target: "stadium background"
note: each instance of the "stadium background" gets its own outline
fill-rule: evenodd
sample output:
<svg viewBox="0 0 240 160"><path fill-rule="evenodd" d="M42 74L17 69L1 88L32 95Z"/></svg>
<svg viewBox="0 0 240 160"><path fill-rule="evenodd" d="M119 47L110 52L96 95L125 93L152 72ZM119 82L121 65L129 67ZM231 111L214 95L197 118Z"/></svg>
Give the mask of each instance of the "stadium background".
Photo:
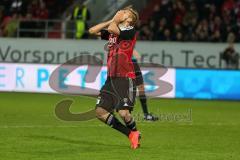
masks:
<svg viewBox="0 0 240 160"><path fill-rule="evenodd" d="M179 0L174 1L166 0L129 0L100 0L75 1L55 0L1 0L0 5L0 18L1 22L0 33L0 133L0 156L4 159L132 159L229 159L239 160L239 126L240 72L238 68L240 47L239 43L240 31L240 2L236 0L218 0L214 1L202 0L197 1ZM94 55L106 62L106 55L103 47L105 43L87 35L87 27L110 18L118 9L131 4L140 12L140 21L137 26L139 32L138 41L136 48L141 55L140 63L142 64L146 89L150 94L155 88L154 83L149 76L156 74L153 69L143 65L147 63L154 63L163 64L168 71L159 80L172 84L173 88L170 92L160 94L150 98L149 103L150 111L160 116L160 121L151 123L142 120L140 107L138 102L134 113L143 135L143 141L142 148L133 152L128 148L128 141L95 120L87 121L62 121L55 114L55 105L65 98L75 100L70 110L74 113L84 112L95 107L95 93L84 92L84 96L74 96L57 94L49 87L49 81L52 71L61 64L74 57L84 55ZM86 73L86 67L80 67L71 74L64 82L86 88L93 88L97 90L102 86L106 77L106 68L103 68L95 82L87 85L83 77ZM86 27L80 29L76 27L80 23ZM77 7L80 11L78 16L74 15ZM87 15L82 15L85 8Z"/></svg>

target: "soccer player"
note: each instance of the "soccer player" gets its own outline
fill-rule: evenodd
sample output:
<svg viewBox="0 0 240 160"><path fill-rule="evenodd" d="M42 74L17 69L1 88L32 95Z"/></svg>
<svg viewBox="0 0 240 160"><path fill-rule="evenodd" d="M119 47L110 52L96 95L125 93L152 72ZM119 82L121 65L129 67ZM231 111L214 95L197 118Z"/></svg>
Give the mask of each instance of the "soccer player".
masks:
<svg viewBox="0 0 240 160"><path fill-rule="evenodd" d="M111 127L115 129L128 137L130 141L132 149L137 149L140 145L140 132L137 130L136 123L131 114L131 112L133 109L135 101L136 91L134 67L131 60L134 48L136 41L136 32L134 27L138 19L138 14L135 10L130 7L127 7L117 12L113 19L106 22L101 23L89 29L89 33L95 35L99 36L103 39L108 40L108 48L109 50L107 62L107 66L108 70L107 75L107 79L104 85L101 89L96 106L96 117L100 120L104 122ZM121 123L117 117L113 113L115 109L122 119L123 119L124 123Z"/></svg>
<svg viewBox="0 0 240 160"><path fill-rule="evenodd" d="M139 99L141 103L141 105L144 115L144 119L147 121L157 121L158 119L158 117L148 112L147 99L145 92L143 77L139 66L137 60L141 59L140 58L140 57L139 53L135 50L133 52L133 56L132 61L134 65L134 67L136 78L136 84L138 91L139 95Z"/></svg>

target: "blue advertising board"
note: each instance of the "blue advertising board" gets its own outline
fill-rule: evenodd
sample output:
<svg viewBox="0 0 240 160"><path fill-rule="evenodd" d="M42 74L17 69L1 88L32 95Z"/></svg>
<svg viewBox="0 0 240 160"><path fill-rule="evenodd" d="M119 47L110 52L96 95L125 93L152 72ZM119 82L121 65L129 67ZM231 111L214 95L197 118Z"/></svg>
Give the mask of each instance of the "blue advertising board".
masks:
<svg viewBox="0 0 240 160"><path fill-rule="evenodd" d="M217 70L195 69L176 69L176 98L182 98L205 99L223 99L240 100L240 71L234 70Z"/></svg>

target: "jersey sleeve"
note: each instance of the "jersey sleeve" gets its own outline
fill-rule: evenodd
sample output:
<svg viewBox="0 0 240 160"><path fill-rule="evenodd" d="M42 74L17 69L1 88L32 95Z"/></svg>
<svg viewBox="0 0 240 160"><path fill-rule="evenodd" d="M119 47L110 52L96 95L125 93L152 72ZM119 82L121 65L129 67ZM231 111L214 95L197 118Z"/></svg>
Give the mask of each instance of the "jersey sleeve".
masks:
<svg viewBox="0 0 240 160"><path fill-rule="evenodd" d="M110 33L106 30L101 30L101 39L105 40L109 40L109 37Z"/></svg>
<svg viewBox="0 0 240 160"><path fill-rule="evenodd" d="M133 28L126 28L121 30L120 28L120 33L119 38L121 38L123 40L132 40L134 37L136 33L136 30Z"/></svg>

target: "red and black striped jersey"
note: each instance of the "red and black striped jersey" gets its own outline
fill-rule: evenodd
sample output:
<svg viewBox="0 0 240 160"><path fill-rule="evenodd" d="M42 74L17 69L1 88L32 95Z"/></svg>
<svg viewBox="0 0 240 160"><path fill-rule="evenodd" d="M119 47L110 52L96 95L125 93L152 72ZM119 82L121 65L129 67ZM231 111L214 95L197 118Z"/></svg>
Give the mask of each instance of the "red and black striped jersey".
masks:
<svg viewBox="0 0 240 160"><path fill-rule="evenodd" d="M107 67L108 69L108 77L127 77L135 79L135 75L134 68L132 61L132 56L134 48L136 41L136 32L134 28L130 26L128 27L120 27L120 35L111 34L106 30L102 30L101 33L101 38L108 41L107 47L108 49Z"/></svg>

